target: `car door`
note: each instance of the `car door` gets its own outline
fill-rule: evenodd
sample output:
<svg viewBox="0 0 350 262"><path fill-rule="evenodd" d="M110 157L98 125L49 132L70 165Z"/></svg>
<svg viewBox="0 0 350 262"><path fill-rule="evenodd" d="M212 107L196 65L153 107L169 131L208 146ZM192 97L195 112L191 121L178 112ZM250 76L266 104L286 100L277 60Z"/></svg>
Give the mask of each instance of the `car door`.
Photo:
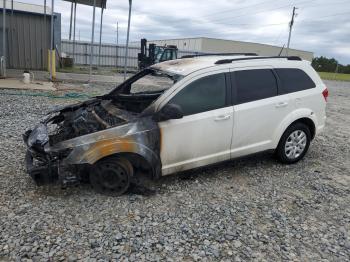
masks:
<svg viewBox="0 0 350 262"><path fill-rule="evenodd" d="M290 102L288 94L282 95L278 95L278 77L272 68L268 67L260 68L244 68L232 70L230 74L231 78L234 109L234 122L231 155L232 158L265 150L272 149L274 140L274 134L283 119L293 110L293 106Z"/></svg>
<svg viewBox="0 0 350 262"><path fill-rule="evenodd" d="M181 107L184 114L183 118L164 121L159 123L161 131L161 150L162 172L164 175L214 163L216 162L230 159L230 148L232 135L233 117L233 108L231 102L231 98L227 72L222 71L218 71L209 75L199 75L173 93L166 100L160 107L168 103L175 104Z"/></svg>

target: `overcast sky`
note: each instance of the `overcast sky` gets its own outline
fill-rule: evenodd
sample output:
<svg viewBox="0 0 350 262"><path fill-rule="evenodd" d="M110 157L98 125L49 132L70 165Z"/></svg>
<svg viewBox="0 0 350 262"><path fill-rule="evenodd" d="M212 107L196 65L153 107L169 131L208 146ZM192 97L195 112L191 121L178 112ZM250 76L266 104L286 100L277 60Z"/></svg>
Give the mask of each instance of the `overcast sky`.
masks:
<svg viewBox="0 0 350 262"><path fill-rule="evenodd" d="M263 43L282 46L287 43L288 35L288 24L290 20L293 6L298 7L296 19L291 42L291 48L315 52L315 56L322 55L335 58L342 63L350 63L350 0L236 0L204 0L200 1L190 0L133 0L133 9L131 23L131 41L137 41L144 37L150 40L189 37L209 37ZM119 42L124 44L126 36L128 5L128 0L107 0L107 9L104 17L103 42L116 43L116 22L119 21ZM77 20L77 36L82 40L89 40L91 35L92 7L78 5ZM70 3L60 0L55 0L55 11L62 13L62 38L67 40L69 31ZM97 27L95 37L98 42L100 10L96 11L96 23ZM45 0L20 0L24 2L39 4ZM51 0L46 1L51 4Z"/></svg>

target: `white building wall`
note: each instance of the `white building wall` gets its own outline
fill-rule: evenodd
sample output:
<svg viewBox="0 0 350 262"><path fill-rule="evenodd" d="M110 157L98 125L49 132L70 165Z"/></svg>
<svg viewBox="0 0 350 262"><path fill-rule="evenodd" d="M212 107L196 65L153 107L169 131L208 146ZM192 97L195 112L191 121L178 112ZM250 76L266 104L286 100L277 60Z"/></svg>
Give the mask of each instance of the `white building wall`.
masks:
<svg viewBox="0 0 350 262"><path fill-rule="evenodd" d="M275 56L279 55L280 51L281 51L282 47L275 46L264 44L245 42L238 41L226 40L207 38L202 38L202 47L201 51L210 53L219 52L245 53L257 53L258 55L271 56ZM299 56L303 59L311 61L313 58L313 53L311 52L293 49L290 49L288 55L293 56ZM283 50L281 55L286 55L286 49Z"/></svg>
<svg viewBox="0 0 350 262"><path fill-rule="evenodd" d="M259 55L272 56L276 56L281 52L282 47L275 46L263 44L228 40L209 38L186 38L184 39L179 39L157 40L149 41L149 43L154 43L158 45L176 45L180 50L189 51L193 51L207 53L256 53ZM311 52L293 49L290 48L289 55L294 56L299 56L303 59L311 61L313 58L313 53ZM281 55L286 55L286 49L284 49Z"/></svg>
<svg viewBox="0 0 350 262"><path fill-rule="evenodd" d="M202 43L203 39L201 38L188 38L184 39L177 39L157 40L153 40L148 42L150 43L154 43L154 44L162 46L167 45L175 45L177 46L179 50L190 51L196 51L200 52L202 48Z"/></svg>

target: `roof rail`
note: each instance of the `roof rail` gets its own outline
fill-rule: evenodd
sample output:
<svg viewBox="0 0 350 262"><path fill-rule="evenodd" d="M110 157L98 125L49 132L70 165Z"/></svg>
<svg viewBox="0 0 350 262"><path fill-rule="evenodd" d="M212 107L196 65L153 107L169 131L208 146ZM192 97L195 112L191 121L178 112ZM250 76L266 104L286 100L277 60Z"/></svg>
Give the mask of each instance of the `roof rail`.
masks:
<svg viewBox="0 0 350 262"><path fill-rule="evenodd" d="M180 58L191 58L205 56L225 56L234 55L239 56L237 55L252 56L256 56L259 54L253 53L208 53L206 54L202 54L186 55L185 55Z"/></svg>
<svg viewBox="0 0 350 262"><path fill-rule="evenodd" d="M302 61L302 59L300 57L296 56L260 56L258 57L247 57L241 58L225 59L219 60L214 63L217 64L224 64L231 63L235 61L250 60L267 59L284 59L298 61Z"/></svg>

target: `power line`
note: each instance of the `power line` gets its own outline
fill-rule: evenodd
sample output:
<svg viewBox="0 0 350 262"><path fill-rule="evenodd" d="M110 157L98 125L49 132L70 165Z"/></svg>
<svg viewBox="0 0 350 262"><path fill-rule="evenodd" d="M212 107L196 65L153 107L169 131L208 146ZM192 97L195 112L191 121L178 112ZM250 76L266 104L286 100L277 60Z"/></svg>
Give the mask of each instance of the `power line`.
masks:
<svg viewBox="0 0 350 262"><path fill-rule="evenodd" d="M256 11L253 13L247 13L236 16L231 17L227 18L218 19L210 20L210 22L215 22L230 19L230 20L242 17L255 15L258 14L264 13L268 12L285 8L289 8L293 6L290 2L289 4L264 10ZM305 1L297 2L296 5L298 5L309 2L313 2L317 0L308 0L310 1Z"/></svg>
<svg viewBox="0 0 350 262"><path fill-rule="evenodd" d="M247 6L238 8L231 9L217 12L212 13L209 15L202 16L203 18L204 16L204 18L209 16L209 17L213 15L214 14L218 14L232 12L237 12L235 11L244 9L254 7L261 5L263 5L270 2L276 2L275 0L272 0L268 1L263 1L263 2L252 5Z"/></svg>
<svg viewBox="0 0 350 262"><path fill-rule="evenodd" d="M278 7L274 7L269 9L264 9L252 12L242 14L234 16L217 18L215 17L218 17L214 15L206 16L202 16L201 18L209 17L213 17L216 18L208 21L209 22L214 22L226 20L230 20L245 16L250 16L254 15L258 13L263 13L267 12L284 8L292 7L293 5L289 3ZM154 17L161 17L168 18L169 20L170 17L166 15L162 15L151 13L143 12L143 14L148 14L153 16ZM298 5L305 3L309 3L317 0L309 0L305 1L305 0L300 2L294 3ZM203 20L208 20L206 19L201 19L195 18L197 19L190 19L188 20L194 21L198 21L199 23L203 24ZM172 19L172 21L185 21L183 20L187 18L179 18L175 19ZM227 10L224 12L228 11L235 12L241 8L236 8L238 9ZM264 3L271 2L269 1L268 1Z"/></svg>
<svg viewBox="0 0 350 262"><path fill-rule="evenodd" d="M313 20L304 19L299 21L299 23L302 22L312 23L317 22L324 20L327 20L323 18L325 18L337 16L348 14L350 14L350 11L347 12L337 13L325 16L322 16L322 18Z"/></svg>
<svg viewBox="0 0 350 262"><path fill-rule="evenodd" d="M306 7L308 8L313 7L317 7L331 5L335 5L344 3L348 3L349 1L350 0L346 0L344 1L327 3L321 3L323 4L319 3L311 5L305 4L307 5Z"/></svg>
<svg viewBox="0 0 350 262"><path fill-rule="evenodd" d="M276 45L281 38L283 34L284 36L285 31L286 33L285 28L284 29L283 27L278 35L273 41L274 45L275 43Z"/></svg>
<svg viewBox="0 0 350 262"><path fill-rule="evenodd" d="M214 12L209 15L205 15L201 17L204 17L211 16L214 14L218 14L226 12L235 12L238 10L240 10L252 7L259 5L265 4L269 2L274 2L277 0L270 0L268 1L264 1L256 4L250 5L243 7L236 8L222 11ZM157 13L149 12L142 10L134 10L137 12L143 14L147 14L153 16L160 17L169 18L169 15L161 15ZM184 8L178 9L177 7L177 10L188 10L188 8ZM208 8L208 11L211 11L211 9L209 10Z"/></svg>
<svg viewBox="0 0 350 262"><path fill-rule="evenodd" d="M335 16L339 16L346 15L350 14L350 10L349 12L345 12L337 13L325 16L317 20L310 20L306 19L300 20L299 19L298 24L307 23L318 23L323 21L321 20L326 20L326 18ZM285 23L267 24L263 25L249 24L236 24L236 26L246 26L263 27L271 27L279 25L283 25L283 24L287 25L289 23L287 22L283 22ZM190 37L201 36L202 32L206 33L209 31L208 30L204 28L200 30L196 30L196 34L191 33ZM219 29L220 33L224 34L225 33L232 33L232 30L227 30ZM282 37L280 36L276 38L279 39ZM278 41L276 40L272 41L274 42ZM182 36L178 36L176 37L180 37Z"/></svg>
<svg viewBox="0 0 350 262"><path fill-rule="evenodd" d="M242 14L235 16L218 19L208 20L200 19L206 17L210 16L204 16L200 18L191 19L185 18L172 18L169 16L143 12L140 14L149 14L155 17L165 17L171 21L169 22L175 21L179 21L184 22L184 20L190 20L192 25L198 25L203 26L204 24L211 23L216 24L214 23L218 21L222 21L220 24L224 26L250 27L260 28L265 27L272 27L280 25L288 24L288 22L275 23L267 24L239 23L234 23L232 20L240 17L247 16L252 16L257 14L266 13L291 6L290 2L288 5L286 5L265 9L261 9L257 11L252 10L248 13ZM306 19L298 21L298 24L303 23L312 23L324 20L324 18L340 15L350 14L350 12L345 12L341 13L338 13L330 15L324 16L317 20L310 20ZM259 3L234 9L232 11L242 10L250 7L259 6L273 1L264 1ZM301 6L308 5L316 1L317 0L310 0L306 1L300 1L296 3L298 6L303 5ZM224 10L224 11L212 13L211 15L216 14L229 12L232 10ZM197 30L197 32L208 32L208 29L204 29L202 30ZM317 6L324 5L328 5L331 3L324 3L322 4L320 2ZM224 23L228 20L232 21L231 23ZM346 1L336 2L341 3ZM223 32L225 30L219 30ZM231 32L232 34L232 30L228 30ZM277 37L278 40L281 37ZM335 2L331 4L336 4Z"/></svg>
<svg viewBox="0 0 350 262"><path fill-rule="evenodd" d="M154 14L152 13L143 12L143 14L148 14L157 17L164 17L168 19L172 22L182 22L185 20L190 20L191 23L195 25L203 25L203 23L210 23L221 24L227 26L236 26L234 25L240 26L244 26L244 24L226 23L223 22L229 20L231 20L230 21L234 19L246 16L250 16L262 13L264 13L280 9L287 8L291 7L292 6L289 2L289 4L277 7L272 8L265 10L265 9L252 13L247 13L236 16L216 19L211 20L194 18L196 19L180 18L175 18L175 19L165 15ZM299 2L295 3L298 4L310 3L315 1L317 0L309 0L305 1L306 0ZM269 1L264 2L267 3L271 1ZM258 5L263 4L262 2ZM235 10L239 10L239 7L238 9ZM255 25L258 26L260 25Z"/></svg>
<svg viewBox="0 0 350 262"><path fill-rule="evenodd" d="M270 1L268 1L257 4L252 5L244 7L232 9L227 10L219 12L215 12L210 15L201 16L203 17L201 18L210 17L214 14L224 13L231 12L235 12L242 9L249 8L251 7L265 4L269 2L277 2L274 0ZM345 3L349 2L349 0L344 0L339 2L335 2L329 3L330 2L324 3L319 3L306 7L318 7L326 5L333 5L338 4ZM291 3L287 5L284 7L291 6L294 4L299 6L303 5L304 6L314 2L318 0L310 0L308 1L304 1L295 3ZM228 18L230 18L229 16Z"/></svg>

